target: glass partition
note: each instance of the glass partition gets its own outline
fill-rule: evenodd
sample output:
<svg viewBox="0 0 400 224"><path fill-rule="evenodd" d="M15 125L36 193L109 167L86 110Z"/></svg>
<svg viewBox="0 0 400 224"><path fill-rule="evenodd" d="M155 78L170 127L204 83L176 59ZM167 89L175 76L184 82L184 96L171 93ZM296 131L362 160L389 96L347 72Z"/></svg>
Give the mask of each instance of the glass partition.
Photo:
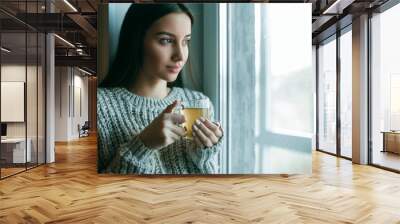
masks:
<svg viewBox="0 0 400 224"><path fill-rule="evenodd" d="M36 13L43 12L44 1L36 1L32 2L20 1L17 3L9 1L0 3L0 7L9 7L20 10L16 15L0 12L0 37L1 55L0 59L1 73L0 79L1 83L1 107L2 138L0 148L0 178L4 178L11 175L21 172L45 162L45 81L44 68L46 55L45 50L45 35L31 26L18 19L23 17L25 12L32 13Z"/></svg>
<svg viewBox="0 0 400 224"><path fill-rule="evenodd" d="M26 159L30 157L30 150L26 151L27 142L26 139L26 112L25 108L26 80L27 70L26 61L27 57L26 50L26 32L16 32L4 33L1 34L1 44L2 48L1 57L1 122L7 125L7 131L6 136L2 137L1 144L2 170L1 173L3 178L4 177L26 170Z"/></svg>

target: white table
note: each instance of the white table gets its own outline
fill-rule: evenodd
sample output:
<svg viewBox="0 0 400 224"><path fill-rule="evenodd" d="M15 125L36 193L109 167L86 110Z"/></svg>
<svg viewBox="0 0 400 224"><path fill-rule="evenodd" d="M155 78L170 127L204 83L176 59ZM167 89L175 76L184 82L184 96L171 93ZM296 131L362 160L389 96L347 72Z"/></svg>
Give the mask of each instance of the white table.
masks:
<svg viewBox="0 0 400 224"><path fill-rule="evenodd" d="M27 150L25 152L25 138L8 138L4 139L1 139L2 150L3 152L3 147L12 147L13 154L13 158L12 162L15 163L20 163L31 162L31 148L32 142L30 138L27 138L27 143L28 143L26 148ZM27 159L26 161L24 160Z"/></svg>

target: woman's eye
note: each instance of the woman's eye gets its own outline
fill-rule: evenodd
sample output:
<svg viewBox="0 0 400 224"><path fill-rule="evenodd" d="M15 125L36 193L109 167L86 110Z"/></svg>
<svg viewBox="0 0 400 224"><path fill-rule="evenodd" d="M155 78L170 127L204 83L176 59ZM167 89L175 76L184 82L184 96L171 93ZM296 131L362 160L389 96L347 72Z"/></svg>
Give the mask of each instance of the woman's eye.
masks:
<svg viewBox="0 0 400 224"><path fill-rule="evenodd" d="M174 41L172 39L164 38L162 39L160 39L160 43L164 45L167 44L171 43Z"/></svg>
<svg viewBox="0 0 400 224"><path fill-rule="evenodd" d="M189 44L190 43L190 39L186 39L184 42L185 44Z"/></svg>

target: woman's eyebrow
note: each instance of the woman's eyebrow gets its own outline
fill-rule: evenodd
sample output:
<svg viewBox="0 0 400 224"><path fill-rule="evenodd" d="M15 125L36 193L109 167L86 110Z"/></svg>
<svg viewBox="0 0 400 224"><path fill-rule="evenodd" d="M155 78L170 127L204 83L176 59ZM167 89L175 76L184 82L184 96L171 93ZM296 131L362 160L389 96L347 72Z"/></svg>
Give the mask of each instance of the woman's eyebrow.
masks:
<svg viewBox="0 0 400 224"><path fill-rule="evenodd" d="M157 37L159 35L166 35L170 36L175 37L175 35L171 33L163 31L159 32L156 33ZM191 37L191 34L188 34L184 37Z"/></svg>

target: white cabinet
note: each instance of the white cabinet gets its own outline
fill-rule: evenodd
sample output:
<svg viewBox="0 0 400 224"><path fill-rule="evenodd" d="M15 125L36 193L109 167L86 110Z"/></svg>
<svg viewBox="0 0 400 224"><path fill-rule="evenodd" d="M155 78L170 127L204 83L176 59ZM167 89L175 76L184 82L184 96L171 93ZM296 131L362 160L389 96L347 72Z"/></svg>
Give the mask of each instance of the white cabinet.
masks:
<svg viewBox="0 0 400 224"><path fill-rule="evenodd" d="M31 156L32 158L31 150L32 142L30 138L27 139L27 149L25 152L25 139L23 138L10 138L2 140L1 139L2 148L2 152L4 146L4 151L8 150L12 150L12 163L20 163L31 162ZM24 160L27 159L27 161Z"/></svg>

